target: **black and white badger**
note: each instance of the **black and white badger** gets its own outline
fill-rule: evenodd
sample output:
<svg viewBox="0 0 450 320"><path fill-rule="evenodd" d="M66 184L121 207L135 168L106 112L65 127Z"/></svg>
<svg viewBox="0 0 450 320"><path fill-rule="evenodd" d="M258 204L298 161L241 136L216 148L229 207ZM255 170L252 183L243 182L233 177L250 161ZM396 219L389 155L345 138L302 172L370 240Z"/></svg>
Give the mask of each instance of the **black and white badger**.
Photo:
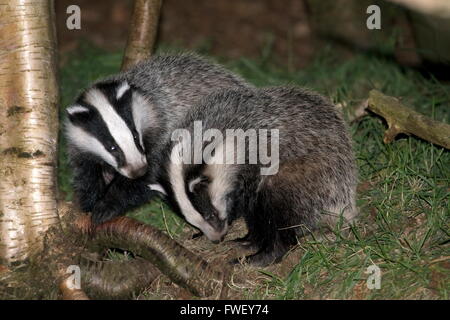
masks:
<svg viewBox="0 0 450 320"><path fill-rule="evenodd" d="M355 195L357 176L351 141L345 124L337 110L330 102L318 95L298 88L280 88L226 90L211 95L189 111L188 116L179 124L192 136L196 136L194 122L200 120L203 132L209 129L216 130L203 141L201 148L203 160L196 163L186 163L184 155L195 152L193 145L189 150L190 143L185 145L186 138L175 138L165 153L168 159L161 181L174 206L190 223L198 228L213 242L222 241L232 220L244 216L249 232L240 242L257 252L245 259L252 264L262 266L279 261L292 245L297 244L297 237L316 229L322 224L332 225L339 221L344 223L349 222L356 216ZM226 134L228 129L255 130L278 130L278 145L270 144L268 149L272 154L279 153L273 164L279 170L274 174L262 175L261 169L266 168L259 157L257 163L250 164L248 159L272 138L265 140L258 136L258 146L245 144L244 150L239 150L235 138ZM234 163L227 162L223 157L231 151L235 152ZM220 132L224 138L217 139Z"/></svg>
<svg viewBox="0 0 450 320"><path fill-rule="evenodd" d="M221 67L192 54L173 55L156 56L139 64L128 71L97 82L80 94L75 103L67 108L67 118L65 126L69 158L74 175L73 182L76 198L82 210L86 212L92 212L93 223L101 223L123 213L148 201L153 195L163 191L154 179L163 161L161 153L176 123L185 116L187 110L204 96L216 90L248 86L242 79Z"/></svg>

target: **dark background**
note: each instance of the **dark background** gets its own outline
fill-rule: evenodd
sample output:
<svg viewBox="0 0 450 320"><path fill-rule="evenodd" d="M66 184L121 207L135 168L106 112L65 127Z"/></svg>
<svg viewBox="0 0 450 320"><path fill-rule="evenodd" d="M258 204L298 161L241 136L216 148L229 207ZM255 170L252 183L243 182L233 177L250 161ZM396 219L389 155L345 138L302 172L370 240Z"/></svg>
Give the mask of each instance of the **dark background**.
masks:
<svg viewBox="0 0 450 320"><path fill-rule="evenodd" d="M433 68L444 76L441 67L450 61L450 20L440 19L412 12L384 1L364 0L335 0L331 1L315 0L183 0L163 0L157 43L204 51L211 54L233 59L244 56L252 58L264 56L290 69L302 68L309 64L317 52L326 46L330 46L344 57L348 57L359 51L388 56L404 66ZM132 0L56 0L58 38L60 51L64 53L75 50L83 41L108 50L124 49L132 8ZM372 4L377 4L381 7L382 17L382 30L368 30L366 26L366 8ZM68 30L65 25L67 17L66 8L73 3L81 7L81 30Z"/></svg>

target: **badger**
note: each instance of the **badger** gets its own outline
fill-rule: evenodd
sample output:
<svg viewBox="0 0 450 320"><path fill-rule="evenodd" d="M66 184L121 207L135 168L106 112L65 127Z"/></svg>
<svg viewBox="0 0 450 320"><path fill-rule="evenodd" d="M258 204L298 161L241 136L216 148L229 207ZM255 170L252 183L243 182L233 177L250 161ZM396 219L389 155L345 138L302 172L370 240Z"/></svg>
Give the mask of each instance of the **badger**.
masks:
<svg viewBox="0 0 450 320"><path fill-rule="evenodd" d="M260 267L279 262L289 249L297 243L297 238L324 226L334 226L337 222L350 223L357 214L355 195L357 175L351 140L339 111L328 101L318 94L296 87L275 87L258 89L228 89L210 94L189 110L187 115L180 123L177 134L173 134L164 154L167 159L159 180L175 210L181 213L189 223L198 228L213 242L221 242L233 221L242 216L247 224L248 233L245 237L234 240L255 252L244 259L249 263ZM229 133L231 129L237 129L248 143L237 143L237 136ZM267 146L267 154L276 155L271 164L264 160L264 155L261 151ZM250 144L251 132L258 132L257 143ZM196 151L201 153L201 158L194 159ZM201 141L200 147L191 141Z"/></svg>
<svg viewBox="0 0 450 320"><path fill-rule="evenodd" d="M98 81L81 93L73 104L66 108L65 134L67 142L69 162L73 172L73 183L75 198L83 211L92 213L92 222L99 224L147 202L155 195L162 195L164 191L156 182L156 174L163 162L162 153L175 125L200 98L216 90L231 88L250 87L243 79L220 66L193 54L180 54L156 56L140 63L130 70Z"/></svg>

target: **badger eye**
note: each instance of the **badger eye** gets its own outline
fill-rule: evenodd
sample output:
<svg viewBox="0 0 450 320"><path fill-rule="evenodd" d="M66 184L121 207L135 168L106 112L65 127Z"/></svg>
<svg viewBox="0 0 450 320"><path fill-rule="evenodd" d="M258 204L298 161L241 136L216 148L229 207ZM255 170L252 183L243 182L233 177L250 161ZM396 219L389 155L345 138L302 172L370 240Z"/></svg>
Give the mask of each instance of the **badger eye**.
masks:
<svg viewBox="0 0 450 320"><path fill-rule="evenodd" d="M111 145L109 149L111 150L109 151L115 151L117 149L116 146L112 145L112 147Z"/></svg>

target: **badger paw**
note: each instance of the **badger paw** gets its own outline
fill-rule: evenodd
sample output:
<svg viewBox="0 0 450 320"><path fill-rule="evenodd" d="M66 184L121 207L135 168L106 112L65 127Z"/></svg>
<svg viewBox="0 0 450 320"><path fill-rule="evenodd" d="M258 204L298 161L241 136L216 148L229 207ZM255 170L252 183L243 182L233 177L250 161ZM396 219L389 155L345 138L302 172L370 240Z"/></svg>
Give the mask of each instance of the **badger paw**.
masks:
<svg viewBox="0 0 450 320"><path fill-rule="evenodd" d="M258 249L258 247L253 241L252 242L248 236L245 236L245 237L234 239L227 242L231 244L231 245L239 249L242 249L248 251L254 251Z"/></svg>
<svg viewBox="0 0 450 320"><path fill-rule="evenodd" d="M267 251L261 251L252 255L246 256L243 258L235 258L229 262L234 265L237 264L241 264L245 263L251 265L255 267L264 267L281 262L285 252Z"/></svg>
<svg viewBox="0 0 450 320"><path fill-rule="evenodd" d="M107 203L103 201L98 201L100 202L97 202L92 211L91 218L93 224L95 225L99 225L108 221L120 215L120 214L116 208L110 204Z"/></svg>

